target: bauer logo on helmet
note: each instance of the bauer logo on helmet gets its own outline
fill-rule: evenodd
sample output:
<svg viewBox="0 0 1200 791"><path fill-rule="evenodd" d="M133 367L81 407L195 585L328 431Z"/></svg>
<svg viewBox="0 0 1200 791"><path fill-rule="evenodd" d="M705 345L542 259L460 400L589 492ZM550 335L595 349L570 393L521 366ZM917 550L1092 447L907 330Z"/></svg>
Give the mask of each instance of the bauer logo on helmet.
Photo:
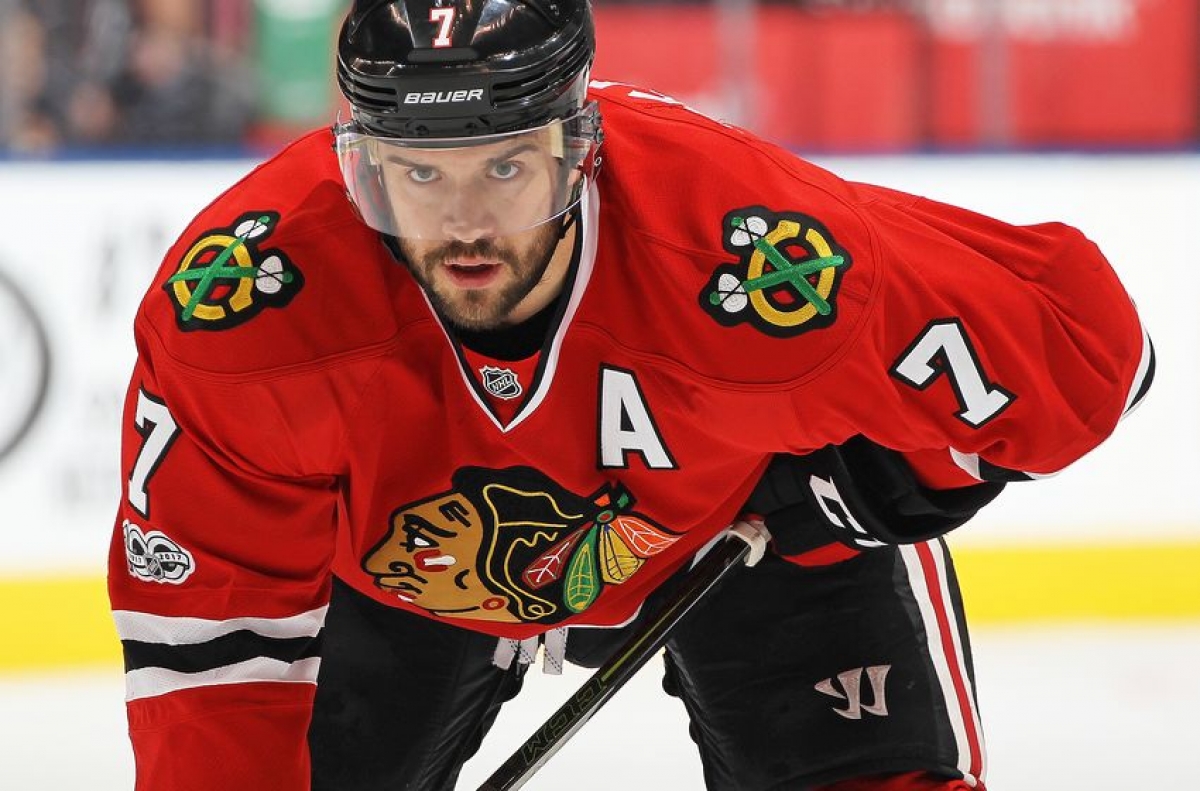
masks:
<svg viewBox="0 0 1200 791"><path fill-rule="evenodd" d="M410 92L405 95L404 104L449 104L483 100L483 89L473 89L471 90L439 91L435 92Z"/></svg>

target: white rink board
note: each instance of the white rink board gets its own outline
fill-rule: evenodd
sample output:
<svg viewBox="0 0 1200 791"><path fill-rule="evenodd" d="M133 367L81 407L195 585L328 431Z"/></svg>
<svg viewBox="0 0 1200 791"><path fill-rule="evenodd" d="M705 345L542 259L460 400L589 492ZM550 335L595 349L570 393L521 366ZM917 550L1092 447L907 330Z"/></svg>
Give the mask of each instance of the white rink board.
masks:
<svg viewBox="0 0 1200 791"><path fill-rule="evenodd" d="M101 568L120 493L118 455L120 410L134 359L132 316L166 249L200 208L254 165L253 162L0 164L0 204L4 227L0 237L0 272L19 285L45 324L50 344L50 385L44 406L23 442L0 461L0 503L5 504L0 535L0 572L40 574ZM28 396L28 389L14 385L12 379L33 375L28 326L11 315L0 314L0 331L16 338L0 351L0 414L10 414ZM11 300L0 300L0 309L11 306ZM0 432L12 426L0 421Z"/></svg>
<svg viewBox="0 0 1200 791"><path fill-rule="evenodd" d="M131 315L166 247L201 207L255 164L249 161L232 162L0 164L0 273L19 284L47 326L51 347L51 384L43 409L25 440L0 461L0 502L4 505L0 542L0 574L100 570L119 492L117 454L119 408L133 358ZM1193 304L1200 294L1200 261L1189 233L1200 205L1200 156L1179 155L1109 156L1072 155L830 158L821 161L846 177L904 189L1022 223L1061 219L1081 228L1107 252L1139 306L1156 343L1160 366L1150 399L1105 446L1053 480L1015 486L956 537L961 544L1177 537L1200 534L1200 496L1196 488L1200 426L1195 394L1200 390L1200 313ZM13 415L28 392L37 361L28 327L14 312L12 299L0 299L0 415ZM0 450L14 422L0 419Z"/></svg>

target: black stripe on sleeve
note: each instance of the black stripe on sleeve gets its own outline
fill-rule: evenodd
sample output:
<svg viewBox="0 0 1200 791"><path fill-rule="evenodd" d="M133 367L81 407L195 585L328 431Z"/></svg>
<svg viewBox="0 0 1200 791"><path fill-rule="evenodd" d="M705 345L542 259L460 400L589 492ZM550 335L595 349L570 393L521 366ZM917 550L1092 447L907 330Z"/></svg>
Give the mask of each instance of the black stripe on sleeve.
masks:
<svg viewBox="0 0 1200 791"><path fill-rule="evenodd" d="M1141 402L1148 392L1153 381L1156 370L1156 356L1152 340L1149 340L1149 353L1150 357L1148 366L1139 388L1126 411L1131 411Z"/></svg>
<svg viewBox="0 0 1200 791"><path fill-rule="evenodd" d="M1033 476L1023 472L1006 468L992 464L981 458L978 461L978 467L981 480L987 482L1000 482L1004 483L1034 480Z"/></svg>
<svg viewBox="0 0 1200 791"><path fill-rule="evenodd" d="M122 640L126 672L149 667L158 667L180 672L193 673L219 668L256 658L269 658L291 663L320 655L321 633L314 637L270 638L250 631L240 630L203 643L182 645L173 645L126 640Z"/></svg>

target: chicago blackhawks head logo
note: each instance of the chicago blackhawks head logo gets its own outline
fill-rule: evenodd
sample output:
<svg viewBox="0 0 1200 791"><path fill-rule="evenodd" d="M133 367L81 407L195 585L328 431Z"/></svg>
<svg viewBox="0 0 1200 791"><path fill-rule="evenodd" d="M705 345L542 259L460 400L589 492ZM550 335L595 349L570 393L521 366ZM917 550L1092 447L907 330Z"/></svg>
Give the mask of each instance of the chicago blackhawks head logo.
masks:
<svg viewBox="0 0 1200 791"><path fill-rule="evenodd" d="M607 484L587 498L570 492L533 468L519 467L496 470L466 466L453 474L452 490L396 509L390 519L389 533L363 558L363 567L382 589L439 615L507 622L557 623L590 607L607 585L620 585L637 572L647 559L673 544L678 537L632 511L634 499L621 485Z"/></svg>
<svg viewBox="0 0 1200 791"><path fill-rule="evenodd" d="M795 213L775 213L761 207L750 207L729 212L723 223L724 246L727 251L739 257L739 263L719 266L700 296L701 306L722 325L732 326L745 321L767 334L779 337L790 337L811 329L829 326L835 319L835 296L843 274L852 265L849 253L841 248L820 222L806 215Z"/></svg>
<svg viewBox="0 0 1200 791"><path fill-rule="evenodd" d="M280 219L275 212L254 212L241 216L231 228L209 232L194 243L184 256L177 271L164 284L164 290L173 298L178 324L183 329L224 329L244 322L268 306L280 307L287 304L303 285L302 275L281 250L262 249L260 245Z"/></svg>

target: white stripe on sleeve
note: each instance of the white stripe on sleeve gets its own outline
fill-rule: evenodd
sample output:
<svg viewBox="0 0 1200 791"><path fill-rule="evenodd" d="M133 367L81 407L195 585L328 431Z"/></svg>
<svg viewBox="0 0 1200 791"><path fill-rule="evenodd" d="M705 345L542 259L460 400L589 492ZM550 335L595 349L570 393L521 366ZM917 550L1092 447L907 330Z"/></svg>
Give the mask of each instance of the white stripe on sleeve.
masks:
<svg viewBox="0 0 1200 791"><path fill-rule="evenodd" d="M1123 417L1128 415L1141 404L1144 398L1138 401L1134 400L1143 389L1153 358L1151 341L1148 333L1143 325L1142 329L1143 343L1140 361L1125 402Z"/></svg>
<svg viewBox="0 0 1200 791"><path fill-rule="evenodd" d="M114 619L120 639L169 645L192 645L207 642L238 631L249 631L268 638L286 639L316 636L323 626L328 608L325 606L293 616L280 618L245 617L223 620L215 620L187 617L172 617L125 610L113 611Z"/></svg>
<svg viewBox="0 0 1200 791"><path fill-rule="evenodd" d="M309 658L290 663L262 657L206 671L188 673L153 667L139 669L126 673L126 702L162 695L176 691L201 687L255 682L316 683L320 662L320 657Z"/></svg>

